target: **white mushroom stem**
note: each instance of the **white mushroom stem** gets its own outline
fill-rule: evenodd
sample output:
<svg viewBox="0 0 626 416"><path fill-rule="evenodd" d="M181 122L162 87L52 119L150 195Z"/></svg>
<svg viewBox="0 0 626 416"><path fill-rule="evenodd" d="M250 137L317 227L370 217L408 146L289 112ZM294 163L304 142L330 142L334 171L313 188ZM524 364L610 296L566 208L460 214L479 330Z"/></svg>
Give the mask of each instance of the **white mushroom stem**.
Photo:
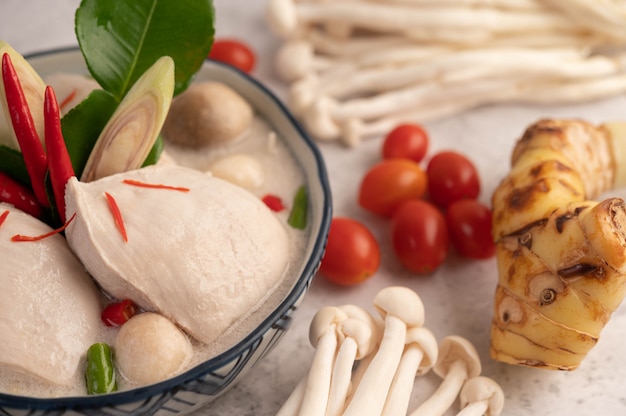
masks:
<svg viewBox="0 0 626 416"><path fill-rule="evenodd" d="M511 91L511 84L509 80L494 79L474 84L461 83L445 88L433 83L428 83L398 91L380 94L371 98L357 99L342 103L326 96L318 97L303 115L303 122L307 129L317 140L330 141L343 137L346 144L351 145L360 142L360 136L376 134L381 127L388 127L389 123L385 123L374 128L367 128L361 127L371 119L388 117L392 120L398 119L398 113L424 113L426 117L435 117L467 107L469 103L481 102L479 98L500 96ZM446 100L441 102L444 95Z"/></svg>
<svg viewBox="0 0 626 416"><path fill-rule="evenodd" d="M456 399L464 383L468 377L468 372L465 363L458 361L452 364L448 373L433 395L424 402L408 416L430 416L443 415L452 405Z"/></svg>
<svg viewBox="0 0 626 416"><path fill-rule="evenodd" d="M344 408L346 399L348 395L351 383L352 365L354 363L358 347L355 340L351 338L347 338L341 346L337 355L331 378L331 383L329 397L327 406L326 415L331 416L336 416L340 415Z"/></svg>
<svg viewBox="0 0 626 416"><path fill-rule="evenodd" d="M383 336L378 349L368 366L345 411L342 416L357 416L380 415L383 409L386 397L402 355L406 338L407 326L411 327L422 326L424 322L424 311L422 302L418 295L409 289L400 287L389 287L379 291L374 300L374 305L384 318L385 322Z"/></svg>
<svg viewBox="0 0 626 416"><path fill-rule="evenodd" d="M421 8L399 5L390 6L386 4L359 2L358 6L352 3L334 2L321 4L313 3L294 3L294 0L270 0L268 16L271 27L279 34L291 36L301 25L331 22L339 22L356 27L383 32L392 33L417 27L446 28L453 30L467 28L483 28L502 33L520 31L529 32L556 28L571 29L573 25L568 19L556 13L540 13L512 11L496 9L487 9L452 6Z"/></svg>
<svg viewBox="0 0 626 416"><path fill-rule="evenodd" d="M433 395L416 408L409 416L434 416L443 415L452 405L466 380L473 377L477 377L481 371L481 363L477 352L474 347L469 341L462 337L453 335L445 337L440 344L437 361L433 369L436 374L444 379Z"/></svg>
<svg viewBox="0 0 626 416"><path fill-rule="evenodd" d="M571 17L576 21L598 32L608 35L623 42L626 40L626 31L625 27L626 17L626 8L622 2L597 0L593 1L583 0L569 0L566 5L561 1L546 0L545 3L563 11L567 15Z"/></svg>
<svg viewBox="0 0 626 416"><path fill-rule="evenodd" d="M347 93L373 92L382 90L386 92L370 97L352 99L326 106L322 103L313 109L334 120L339 121L354 117L366 119L372 119L404 110L417 103L430 103L432 99L441 99L445 96L448 100L470 95L492 89L497 91L503 87L515 87L515 82L527 80L531 77L547 79L560 78L563 83L568 78L594 79L609 76L623 70L623 59L597 57L586 59L575 59L565 58L555 55L530 52L526 58L526 51L510 52L498 58L489 51L484 51L480 65L475 67L463 64L465 56L459 53L440 63L435 60L429 63L395 69L380 69L366 72L360 75L356 74L341 86L325 86L324 90L333 95L341 97ZM530 55L543 58L543 62L537 59L530 65L527 59ZM480 56L477 51L473 51L476 57ZM488 55L494 59L487 60Z"/></svg>
<svg viewBox="0 0 626 416"><path fill-rule="evenodd" d="M342 414L349 393L353 368L355 361L364 359L374 353L379 342L380 332L377 324L373 317L365 310L354 305L345 305L340 308L348 315L348 319L339 324L338 331L341 342L335 361L332 374L329 398L326 412L326 416L338 416Z"/></svg>
<svg viewBox="0 0 626 416"><path fill-rule="evenodd" d="M493 380L487 377L481 376L469 379L464 385L459 395L461 411L456 416L498 416L502 412L504 405L504 394L501 387Z"/></svg>
<svg viewBox="0 0 626 416"><path fill-rule="evenodd" d="M375 0L381 2L390 3L409 4L415 6L441 6L445 5L449 6L484 7L489 7L507 9L532 10L545 9L545 7L540 1L534 0Z"/></svg>
<svg viewBox="0 0 626 416"><path fill-rule="evenodd" d="M379 415L382 411L387 393L392 382L395 371L401 359L404 341L406 334L406 324L400 319L390 315L385 322L385 331L379 348L369 364L362 379L354 393L343 416L356 416Z"/></svg>
<svg viewBox="0 0 626 416"><path fill-rule="evenodd" d="M495 37L486 42L481 43L480 47L495 46L524 47L536 48L555 47L587 47L594 48L601 45L606 44L606 37L592 32L545 32L541 33L518 33Z"/></svg>
<svg viewBox="0 0 626 416"><path fill-rule="evenodd" d="M397 64L426 59L440 54L454 51L454 47L443 45L424 44L411 41L405 37L391 36L366 36L362 37L356 36L346 39L337 39L319 30L312 30L308 34L306 39L311 45L317 54L352 63L356 67L362 67Z"/></svg>
<svg viewBox="0 0 626 416"><path fill-rule="evenodd" d="M322 54L316 53L312 43L304 39L296 39L285 42L276 53L275 65L277 72L282 79L288 82L292 82L312 76L317 77L316 88L321 87L325 92L330 93L340 85L347 82L351 86L355 82L346 76L349 70L351 76L358 75L359 79L359 84L367 83L370 78L379 83L383 77L376 68L383 66L393 67L418 62L423 62L436 57L453 52L452 48L437 46L419 46L413 44L376 49L371 49L364 53L348 57L334 57ZM373 74L367 73L363 75L359 75L369 68L370 71L374 70ZM350 87L344 94L351 91Z"/></svg>
<svg viewBox="0 0 626 416"><path fill-rule="evenodd" d="M355 146L365 137L378 135L390 130L399 121L411 121L423 122L450 115L479 105L510 101L547 104L552 103L573 103L588 99L602 99L626 90L626 73L575 80L525 75L520 75L516 78L492 78L473 83L457 82L446 85L426 84L388 93L379 94L371 98L357 99L341 103L329 97L317 97L302 117L304 125L314 138L323 141L330 141L341 139L347 146Z"/></svg>
<svg viewBox="0 0 626 416"><path fill-rule="evenodd" d="M337 336L336 332L337 324L347 318L346 314L338 308L334 307L324 307L318 311L311 322L309 335L311 343L315 346L316 350L311 365L307 380L299 414L301 416L324 416L328 400L332 369L337 349Z"/></svg>
<svg viewBox="0 0 626 416"><path fill-rule="evenodd" d="M382 51L394 48L412 46L416 45L404 36L392 35L370 36L354 36L344 39L339 39L335 36L331 36L322 30L316 29L310 29L306 35L306 39L312 44L314 49L320 53L327 55L339 57L346 59L351 59L365 56L371 52Z"/></svg>
<svg viewBox="0 0 626 416"><path fill-rule="evenodd" d="M358 388L363 377L369 365L374 357L374 354L371 354L360 360L356 363L356 368L353 372L351 383L351 390L350 390L345 403L349 403L354 393Z"/></svg>
<svg viewBox="0 0 626 416"><path fill-rule="evenodd" d="M437 358L438 350L437 342L431 331L426 328L421 327L409 329L407 333L407 343L396 373L388 394L382 414L382 416L387 416L406 415L414 383L415 377L427 373L434 364Z"/></svg>
<svg viewBox="0 0 626 416"><path fill-rule="evenodd" d="M494 76L499 77L508 74L519 74L522 70L527 73L572 78L602 76L614 73L624 66L622 62L614 57L610 58L602 56L586 57L587 52L578 48L553 48L540 50L529 48L494 48L449 52L439 49L430 51L410 49L417 56L411 61L405 50L390 49L384 52L371 54L373 61L354 61L354 72L348 77L320 77L308 85L317 95L326 95L336 98L354 97L359 94L377 93L407 87L421 83L443 84L461 81L473 81ZM384 60L386 55L406 61L394 61ZM377 66L365 66L370 62L378 62ZM389 65L380 65L384 61Z"/></svg>

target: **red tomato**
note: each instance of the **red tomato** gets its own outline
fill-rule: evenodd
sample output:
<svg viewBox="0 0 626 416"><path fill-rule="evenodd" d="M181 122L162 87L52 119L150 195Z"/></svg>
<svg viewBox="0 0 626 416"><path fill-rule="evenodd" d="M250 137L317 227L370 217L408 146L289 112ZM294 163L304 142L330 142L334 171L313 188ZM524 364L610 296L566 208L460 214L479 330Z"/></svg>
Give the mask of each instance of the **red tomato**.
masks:
<svg viewBox="0 0 626 416"><path fill-rule="evenodd" d="M428 189L431 200L437 205L443 208L447 208L451 203L460 199L476 199L480 192L480 184L477 170L474 165L468 158L461 154L453 151L443 151L433 156L427 165Z"/></svg>
<svg viewBox="0 0 626 416"><path fill-rule="evenodd" d="M448 208L446 214L446 221L448 228L451 242L458 252L463 256L476 259L486 259L492 257L495 253L496 248L492 236L492 212L488 207L475 200L466 200L457 201L451 204Z"/></svg>
<svg viewBox="0 0 626 416"><path fill-rule="evenodd" d="M350 286L358 284L369 278L378 270L380 263L380 249L377 241L369 229L359 222L349 218L337 217L332 220L329 232L325 253L322 259L319 271L326 278L337 285Z"/></svg>
<svg viewBox="0 0 626 416"><path fill-rule="evenodd" d="M411 199L419 199L424 195L427 187L427 181L426 174L419 164L407 159L387 159L373 166L366 174L361 182L358 199L360 205L364 208L379 215L390 216L404 202Z"/></svg>
<svg viewBox="0 0 626 416"><path fill-rule="evenodd" d="M244 72L249 73L255 68L256 58L254 52L245 43L232 39L222 39L214 41L212 48L208 56L209 58L226 63L239 69Z"/></svg>
<svg viewBox="0 0 626 416"><path fill-rule="evenodd" d="M435 206L423 200L412 200L403 204L397 211L392 218L391 224L392 242L395 254L402 264L410 271L422 274L427 274L432 272L440 266L446 258L449 247L449 241L448 232L444 216Z"/></svg>
<svg viewBox="0 0 626 416"><path fill-rule="evenodd" d="M110 304L102 311L101 316L102 321L108 326L121 326L131 318L138 313L137 307L134 302L126 298L125 300Z"/></svg>
<svg viewBox="0 0 626 416"><path fill-rule="evenodd" d="M421 162L428 150L429 140L427 133L422 126L415 124L401 124L396 127L387 134L383 143L382 152L383 159L400 158L405 158L410 159L416 162Z"/></svg>

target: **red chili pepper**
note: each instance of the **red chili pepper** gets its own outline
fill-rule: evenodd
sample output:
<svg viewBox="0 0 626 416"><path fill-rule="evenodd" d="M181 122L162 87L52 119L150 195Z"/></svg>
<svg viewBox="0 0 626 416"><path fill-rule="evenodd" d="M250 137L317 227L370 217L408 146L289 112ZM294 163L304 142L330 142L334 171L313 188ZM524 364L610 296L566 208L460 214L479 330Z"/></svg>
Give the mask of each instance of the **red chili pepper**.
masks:
<svg viewBox="0 0 626 416"><path fill-rule="evenodd" d="M0 201L8 203L25 212L37 218L42 218L44 210L37 200L34 194L30 189L16 181L6 174L0 171Z"/></svg>
<svg viewBox="0 0 626 416"><path fill-rule="evenodd" d="M120 210L114 197L107 192L105 192L106 199L114 220L122 237L124 242L128 242L128 238L123 218Z"/></svg>
<svg viewBox="0 0 626 416"><path fill-rule="evenodd" d="M284 211L285 207L280 197L277 196L272 194L268 194L264 196L263 195L262 200L272 211L277 212Z"/></svg>
<svg viewBox="0 0 626 416"><path fill-rule="evenodd" d="M45 188L45 176L47 172L47 158L38 134L25 96L20 82L12 62L8 53L4 53L2 59L2 75L9 112L14 130L20 147L29 176L31 180L31 185L39 203L45 207L50 207Z"/></svg>
<svg viewBox="0 0 626 416"><path fill-rule="evenodd" d="M61 128L60 116L58 104L52 87L48 86L45 91L44 104L45 140L48 157L48 167L56 204L61 219L64 223L66 216L65 209L65 187L70 178L75 175L62 133Z"/></svg>
<svg viewBox="0 0 626 416"><path fill-rule="evenodd" d="M137 314L137 307L131 300L127 299L120 302L109 304L103 311L101 315L102 321L108 326L121 326L131 318Z"/></svg>

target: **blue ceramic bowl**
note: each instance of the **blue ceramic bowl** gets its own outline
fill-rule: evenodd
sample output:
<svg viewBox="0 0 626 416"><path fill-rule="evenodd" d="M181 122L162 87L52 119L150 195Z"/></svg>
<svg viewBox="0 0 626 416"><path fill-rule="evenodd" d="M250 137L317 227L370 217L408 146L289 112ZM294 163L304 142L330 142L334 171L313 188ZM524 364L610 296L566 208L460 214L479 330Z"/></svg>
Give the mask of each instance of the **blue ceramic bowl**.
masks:
<svg viewBox="0 0 626 416"><path fill-rule="evenodd" d="M218 62L206 61L198 74L198 79L219 81L231 87L247 100L260 116L264 117L275 130L285 141L303 170L309 194L311 231L297 276L293 276L293 287L275 309L256 328L230 349L174 378L149 386L105 395L44 399L4 394L0 394L0 413L6 415L57 415L65 413L76 415L106 415L187 414L210 402L235 384L271 350L289 327L292 315L302 301L321 260L332 216L331 194L324 162L316 146L296 122L282 103L260 83L240 71ZM48 51L26 57L42 77L55 72L87 73L82 55L77 48Z"/></svg>

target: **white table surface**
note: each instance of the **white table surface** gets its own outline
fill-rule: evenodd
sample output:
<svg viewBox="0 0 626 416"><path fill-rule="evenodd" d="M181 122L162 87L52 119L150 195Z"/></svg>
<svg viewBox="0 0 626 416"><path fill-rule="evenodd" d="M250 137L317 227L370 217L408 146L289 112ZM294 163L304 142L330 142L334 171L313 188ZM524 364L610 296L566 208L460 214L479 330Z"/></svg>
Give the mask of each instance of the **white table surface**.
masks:
<svg viewBox="0 0 626 416"><path fill-rule="evenodd" d="M439 339L450 334L462 335L474 343L483 359L484 374L497 380L504 389L506 397L505 415L626 415L626 391L623 386L626 379L626 308L622 307L615 312L598 343L577 371L567 373L516 367L492 361L488 356L489 328L496 277L495 260L471 262L454 257L432 276L413 276L403 271L389 249L388 222L365 213L356 203L357 187L366 169L379 159L380 139L373 139L354 149L347 149L333 143L320 146L328 167L334 199L334 213L360 219L371 228L381 243L383 258L381 269L370 281L355 288L346 289L334 287L320 279L316 279L291 328L274 351L241 382L209 406L199 411L197 415L220 415L259 416L274 415L298 381L307 371L313 352L308 340L308 325L313 314L322 306L354 303L368 308L374 295L380 288L391 285L403 285L413 288L422 296L426 309L426 324ZM445 148L456 148L466 153L479 167L483 188L480 199L487 204L494 187L508 172L511 148L526 126L542 117L580 117L596 122L626 118L626 96L588 104L558 107L500 106L482 108L442 120L426 124L431 136L432 152ZM73 28L73 14L79 2L75 0L0 0L0 37L23 54L76 44ZM216 0L218 37L237 37L249 43L258 54L258 65L254 74L282 99L287 87L277 78L273 69L273 56L282 41L270 32L264 21L264 0ZM432 372L416 381L412 402L413 407L434 389L439 381Z"/></svg>

